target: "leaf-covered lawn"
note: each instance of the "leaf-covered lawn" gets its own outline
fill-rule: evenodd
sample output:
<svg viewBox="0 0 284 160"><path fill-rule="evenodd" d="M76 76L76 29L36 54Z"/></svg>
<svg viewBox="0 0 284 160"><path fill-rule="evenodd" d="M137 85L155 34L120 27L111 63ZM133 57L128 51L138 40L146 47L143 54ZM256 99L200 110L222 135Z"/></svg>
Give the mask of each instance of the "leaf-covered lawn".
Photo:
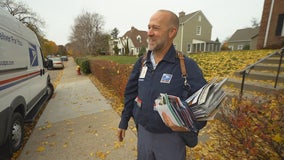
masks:
<svg viewBox="0 0 284 160"><path fill-rule="evenodd" d="M190 54L189 57L195 60L201 68L206 79L209 80L215 77L228 77L230 76L236 71L244 69L247 65L255 63L258 60L264 57L273 52L272 50L256 50L254 51L234 51L226 52L208 53Z"/></svg>

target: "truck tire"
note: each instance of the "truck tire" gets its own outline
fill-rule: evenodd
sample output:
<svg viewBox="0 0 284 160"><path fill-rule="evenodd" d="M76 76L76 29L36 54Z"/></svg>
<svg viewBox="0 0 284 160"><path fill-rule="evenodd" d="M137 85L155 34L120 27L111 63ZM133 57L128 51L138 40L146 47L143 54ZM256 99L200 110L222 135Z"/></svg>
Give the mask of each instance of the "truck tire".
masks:
<svg viewBox="0 0 284 160"><path fill-rule="evenodd" d="M50 100L54 92L54 87L52 83L48 83L47 88L48 100Z"/></svg>
<svg viewBox="0 0 284 160"><path fill-rule="evenodd" d="M22 115L19 113L17 112L13 114L12 118L12 122L10 126L9 127L8 133L8 137L5 148L7 149L8 153L9 154L11 155L18 150L19 150L22 145L24 136L24 119Z"/></svg>

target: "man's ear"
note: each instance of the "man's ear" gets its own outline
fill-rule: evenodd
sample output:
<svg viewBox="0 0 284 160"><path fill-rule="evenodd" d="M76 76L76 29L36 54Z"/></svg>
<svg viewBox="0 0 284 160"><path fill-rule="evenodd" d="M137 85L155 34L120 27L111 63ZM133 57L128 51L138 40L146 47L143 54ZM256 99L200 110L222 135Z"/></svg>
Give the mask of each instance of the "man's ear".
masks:
<svg viewBox="0 0 284 160"><path fill-rule="evenodd" d="M169 34L169 38L174 39L175 35L176 37L177 32L177 28L176 27L172 27L170 30Z"/></svg>

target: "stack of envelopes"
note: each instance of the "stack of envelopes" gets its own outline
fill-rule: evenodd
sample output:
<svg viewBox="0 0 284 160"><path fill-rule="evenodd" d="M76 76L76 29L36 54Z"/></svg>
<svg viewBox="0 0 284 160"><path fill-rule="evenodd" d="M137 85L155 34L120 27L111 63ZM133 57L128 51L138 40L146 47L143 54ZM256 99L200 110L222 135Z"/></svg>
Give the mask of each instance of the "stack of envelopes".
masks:
<svg viewBox="0 0 284 160"><path fill-rule="evenodd" d="M195 121L203 121L212 120L216 114L221 103L225 96L225 92L221 88L227 79L226 78L219 82L217 82L217 78L214 78L211 82L206 84L183 102L179 99L181 98L171 95L168 95L162 92L159 97L155 100L155 104L154 109L158 112L163 120L162 112L166 113L175 125L185 127L192 131L196 131Z"/></svg>

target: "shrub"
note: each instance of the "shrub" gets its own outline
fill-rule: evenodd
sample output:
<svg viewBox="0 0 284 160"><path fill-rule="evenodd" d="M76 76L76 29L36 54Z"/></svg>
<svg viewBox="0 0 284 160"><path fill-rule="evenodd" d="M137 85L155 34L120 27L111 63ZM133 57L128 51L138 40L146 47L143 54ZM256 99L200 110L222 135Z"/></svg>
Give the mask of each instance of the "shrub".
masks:
<svg viewBox="0 0 284 160"><path fill-rule="evenodd" d="M250 45L245 45L243 48L243 50L249 50L250 49Z"/></svg>
<svg viewBox="0 0 284 160"><path fill-rule="evenodd" d="M84 57L77 57L76 59L75 57L75 62L78 63L76 64L80 66L81 70L84 74L88 74L91 73L90 68L90 63L88 58Z"/></svg>
<svg viewBox="0 0 284 160"><path fill-rule="evenodd" d="M124 96L124 92L128 77L132 69L132 65L121 64L111 61L96 59L90 61L90 66L91 72L98 80L104 84L104 86L111 90L113 90L120 99L122 103Z"/></svg>
<svg viewBox="0 0 284 160"><path fill-rule="evenodd" d="M91 73L90 70L89 60L87 59L82 61L80 66L81 66L82 71L84 74L88 74Z"/></svg>
<svg viewBox="0 0 284 160"><path fill-rule="evenodd" d="M250 100L245 100L239 101L238 98L234 98L226 105L221 109L221 115L215 120L214 124L210 124L212 128L211 137L213 141L208 145L203 147L205 148L210 146L212 154L211 154L209 159L217 156L226 157L229 159L272 159L279 160L284 158L284 137L283 139L284 130L280 126L284 126L284 110L283 106L284 102L283 91L275 94L269 102L260 105Z"/></svg>
<svg viewBox="0 0 284 160"><path fill-rule="evenodd" d="M144 46L142 47L141 48L139 52L138 57L140 57L144 55L144 53L145 55L147 51L145 47Z"/></svg>

